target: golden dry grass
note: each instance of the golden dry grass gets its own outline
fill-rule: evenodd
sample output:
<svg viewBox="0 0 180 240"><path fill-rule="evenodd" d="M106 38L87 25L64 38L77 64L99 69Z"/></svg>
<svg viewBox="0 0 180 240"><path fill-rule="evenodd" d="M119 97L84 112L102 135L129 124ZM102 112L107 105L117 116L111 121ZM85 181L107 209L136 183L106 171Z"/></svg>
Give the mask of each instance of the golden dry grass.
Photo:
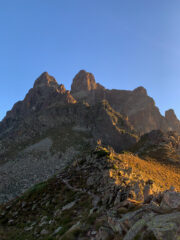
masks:
<svg viewBox="0 0 180 240"><path fill-rule="evenodd" d="M166 190L173 186L177 189L176 190L180 191L180 164L169 164L156 161L158 160L150 159L150 158L145 160L133 155L133 154L129 153L125 153L123 154L113 154L113 157L112 157L115 168L118 169L121 164L122 167L123 165L125 169L132 168L132 172L131 177L132 180L137 178L142 179L146 182L146 181L150 179L154 181L153 187L154 185L156 191L161 191ZM119 164L118 162L120 162L120 165Z"/></svg>

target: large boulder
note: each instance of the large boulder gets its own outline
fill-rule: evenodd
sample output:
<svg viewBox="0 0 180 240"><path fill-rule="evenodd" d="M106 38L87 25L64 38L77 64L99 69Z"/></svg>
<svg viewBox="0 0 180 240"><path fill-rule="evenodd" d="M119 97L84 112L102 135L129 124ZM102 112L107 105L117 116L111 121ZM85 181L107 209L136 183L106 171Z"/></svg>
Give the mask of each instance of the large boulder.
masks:
<svg viewBox="0 0 180 240"><path fill-rule="evenodd" d="M164 193L163 198L161 202L160 207L165 210L178 210L176 209L180 210L180 193L175 191L168 191Z"/></svg>
<svg viewBox="0 0 180 240"><path fill-rule="evenodd" d="M146 223L147 228L146 233L150 233L148 234L152 236L152 232L154 235L155 239L160 240L178 240L180 237L180 231L179 233L180 225L180 212L172 212L174 213L160 215L156 216L150 221ZM145 240L150 239L146 234L146 238L143 238L143 240Z"/></svg>

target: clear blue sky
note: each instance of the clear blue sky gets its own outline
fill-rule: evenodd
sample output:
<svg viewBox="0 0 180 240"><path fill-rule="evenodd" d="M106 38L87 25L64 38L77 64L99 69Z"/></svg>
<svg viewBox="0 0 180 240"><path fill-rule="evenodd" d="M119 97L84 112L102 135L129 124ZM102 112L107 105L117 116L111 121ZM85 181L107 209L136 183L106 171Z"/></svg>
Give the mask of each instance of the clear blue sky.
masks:
<svg viewBox="0 0 180 240"><path fill-rule="evenodd" d="M4 117L6 111L10 109L16 101L22 100L27 92L33 85L34 81L42 72L47 71L56 78L59 83L64 83L65 87L69 89L74 76L81 68L91 72L95 75L96 81L108 88L127 89L133 89L141 85L147 89L149 95L155 99L157 105L163 114L165 110L171 108L175 109L178 117L180 118L180 10L180 0L135 0L25 0L0 0L0 81L1 85L0 94L0 119Z"/></svg>

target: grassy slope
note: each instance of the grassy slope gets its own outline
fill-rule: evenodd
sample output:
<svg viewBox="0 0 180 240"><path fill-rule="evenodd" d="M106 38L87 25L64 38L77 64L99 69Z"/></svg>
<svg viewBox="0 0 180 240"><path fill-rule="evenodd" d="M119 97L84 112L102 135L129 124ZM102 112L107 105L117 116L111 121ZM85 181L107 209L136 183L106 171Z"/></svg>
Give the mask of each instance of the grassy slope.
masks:
<svg viewBox="0 0 180 240"><path fill-rule="evenodd" d="M163 163L151 158L143 159L142 159L128 153L126 154L119 155L119 160L120 158L123 162L127 162L128 166L132 167L134 173L138 175L139 174L144 180L145 181L149 179L152 179L157 187L161 189L161 190L165 190L170 188L170 186L174 186L179 192L180 190L180 164Z"/></svg>
<svg viewBox="0 0 180 240"><path fill-rule="evenodd" d="M80 193L69 189L59 180L57 178L53 178L47 182L37 185L33 188L27 192L20 198L13 202L10 209L6 210L7 212L6 217L1 217L0 223L0 240L23 240L42 239L46 239L50 240L56 239L56 236L52 236L52 234L60 225L62 228L58 234L58 236L62 236L65 232L81 219L85 223L87 223L87 226L93 224L94 222L93 216L88 217L89 211L91 207L91 203L90 198L87 194ZM54 217L54 212L64 206L74 201L78 201L71 209L63 211L62 213ZM35 231L38 234L34 237L34 231L30 230L31 231L24 231L24 227L25 228L31 227L32 223L36 224ZM62 239L73 239L78 234L80 234L79 230L76 230L69 234L72 236L68 238L64 236ZM45 236L41 237L38 235L44 228L50 232ZM46 224L40 227L40 223L43 216L47 216ZM14 213L18 213L18 218L12 217ZM52 220L55 219L55 221L52 225L47 223ZM10 219L14 219L14 222L9 224L8 222ZM22 203L26 203L26 206L22 208ZM32 211L33 206L37 207ZM8 208L9 204L5 206Z"/></svg>

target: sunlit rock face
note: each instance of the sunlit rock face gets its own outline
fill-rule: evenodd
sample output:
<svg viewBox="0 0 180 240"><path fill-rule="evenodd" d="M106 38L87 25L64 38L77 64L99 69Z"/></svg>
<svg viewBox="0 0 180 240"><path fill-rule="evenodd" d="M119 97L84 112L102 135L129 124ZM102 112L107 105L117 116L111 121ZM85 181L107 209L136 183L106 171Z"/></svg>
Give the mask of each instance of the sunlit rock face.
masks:
<svg viewBox="0 0 180 240"><path fill-rule="evenodd" d="M47 72L45 72L41 74L39 78L37 78L34 84L34 88L50 87L58 88L58 84L54 77L50 76Z"/></svg>
<svg viewBox="0 0 180 240"><path fill-rule="evenodd" d="M89 91L93 90L97 88L94 76L92 73L89 73L84 70L82 70L74 77L73 82L71 88L72 94L73 92L82 91Z"/></svg>
<svg viewBox="0 0 180 240"><path fill-rule="evenodd" d="M71 87L71 93L76 99L81 100L86 99L88 98L90 103L94 103L98 101L103 99L102 91L105 90L103 89L105 88L98 83L96 83L95 78L93 74L85 71L86 70L82 70L78 72L74 78Z"/></svg>

